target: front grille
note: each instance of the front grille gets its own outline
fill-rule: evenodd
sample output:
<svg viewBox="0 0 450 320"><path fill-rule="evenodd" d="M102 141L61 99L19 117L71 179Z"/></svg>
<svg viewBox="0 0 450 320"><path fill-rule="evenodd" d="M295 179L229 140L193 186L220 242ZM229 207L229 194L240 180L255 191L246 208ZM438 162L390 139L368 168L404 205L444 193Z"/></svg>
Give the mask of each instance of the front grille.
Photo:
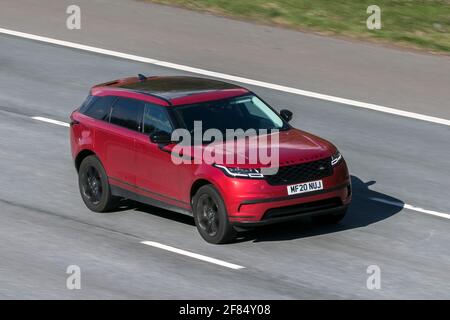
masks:
<svg viewBox="0 0 450 320"><path fill-rule="evenodd" d="M331 157L311 162L288 166L284 166L280 167L277 173L273 175L268 175L265 177L267 181L270 185L284 185L310 181L316 180L332 175L333 171L331 164Z"/></svg>
<svg viewBox="0 0 450 320"><path fill-rule="evenodd" d="M342 201L338 198L332 198L328 199L322 200L312 202L294 205L282 207L274 208L267 210L263 216L263 220L274 218L284 217L293 215L297 215L309 213L313 213L317 211L331 209L342 206Z"/></svg>

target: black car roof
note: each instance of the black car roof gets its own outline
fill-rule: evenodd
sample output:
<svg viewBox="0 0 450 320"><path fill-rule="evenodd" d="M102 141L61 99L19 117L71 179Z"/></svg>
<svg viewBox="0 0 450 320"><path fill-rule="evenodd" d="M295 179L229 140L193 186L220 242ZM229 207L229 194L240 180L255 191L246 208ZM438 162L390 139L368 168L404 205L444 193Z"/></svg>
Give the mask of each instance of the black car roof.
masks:
<svg viewBox="0 0 450 320"><path fill-rule="evenodd" d="M117 86L120 88L129 89L135 91L151 94L169 100L190 95L201 93L231 89L244 89L236 85L216 80L195 77L181 76L172 76L160 77L154 76L156 77L150 77L143 81L139 81Z"/></svg>

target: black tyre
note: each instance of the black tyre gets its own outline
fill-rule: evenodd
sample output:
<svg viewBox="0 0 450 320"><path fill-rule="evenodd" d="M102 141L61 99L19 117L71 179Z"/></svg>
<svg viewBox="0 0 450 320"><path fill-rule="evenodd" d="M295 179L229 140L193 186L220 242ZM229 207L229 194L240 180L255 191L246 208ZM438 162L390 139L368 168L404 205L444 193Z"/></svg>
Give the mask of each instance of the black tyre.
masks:
<svg viewBox="0 0 450 320"><path fill-rule="evenodd" d="M345 216L347 211L347 208L345 208L335 212L336 213L331 214L315 216L312 217L312 219L315 223L322 224L336 224L340 222Z"/></svg>
<svg viewBox="0 0 450 320"><path fill-rule="evenodd" d="M84 202L89 209L95 212L106 212L116 208L119 201L119 198L112 196L110 187L106 173L101 163L97 157L92 155L85 158L82 162L79 169L79 187L81 196Z"/></svg>
<svg viewBox="0 0 450 320"><path fill-rule="evenodd" d="M200 234L203 238L206 241L213 244L220 244L229 242L235 239L236 232L229 222L228 216L224 202L218 191L211 185L205 185L198 190L193 199L193 210L195 223Z"/></svg>

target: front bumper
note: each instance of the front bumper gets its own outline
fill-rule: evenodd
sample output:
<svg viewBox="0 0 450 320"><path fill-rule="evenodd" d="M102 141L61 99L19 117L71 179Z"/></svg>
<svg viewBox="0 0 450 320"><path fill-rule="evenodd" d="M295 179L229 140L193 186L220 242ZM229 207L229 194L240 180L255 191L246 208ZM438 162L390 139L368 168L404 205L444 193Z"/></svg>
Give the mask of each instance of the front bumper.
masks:
<svg viewBox="0 0 450 320"><path fill-rule="evenodd" d="M332 175L322 179L325 188L322 190L294 195L287 195L287 185L279 186L272 186L263 180L239 179L222 179L223 184L219 186L225 201L230 222L234 225L245 226L254 226L263 225L296 219L307 216L331 214L345 210L351 201L351 183L346 164L343 162L335 167Z"/></svg>
<svg viewBox="0 0 450 320"><path fill-rule="evenodd" d="M231 223L235 225L249 225L257 226L292 220L307 216L331 214L344 210L350 204L351 198L351 187L350 183L346 183L327 190L323 190L309 194L303 194L296 197L271 198L242 201L238 209L239 213L229 217Z"/></svg>

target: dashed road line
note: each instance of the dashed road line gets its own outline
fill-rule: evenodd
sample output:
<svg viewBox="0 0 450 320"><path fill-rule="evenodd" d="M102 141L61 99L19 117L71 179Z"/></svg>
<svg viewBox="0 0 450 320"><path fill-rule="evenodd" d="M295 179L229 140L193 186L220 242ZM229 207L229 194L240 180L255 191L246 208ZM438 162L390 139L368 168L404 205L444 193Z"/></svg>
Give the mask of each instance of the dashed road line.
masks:
<svg viewBox="0 0 450 320"><path fill-rule="evenodd" d="M143 241L140 243L150 246L182 255L186 256L203 261L222 266L235 270L244 269L245 267L213 258L188 251L180 249L166 245L156 242L150 241Z"/></svg>
<svg viewBox="0 0 450 320"><path fill-rule="evenodd" d="M67 127L70 127L70 124L65 122L60 121L52 119L49 118L36 116L37 117L31 117L32 119L44 122L49 123L56 125Z"/></svg>

